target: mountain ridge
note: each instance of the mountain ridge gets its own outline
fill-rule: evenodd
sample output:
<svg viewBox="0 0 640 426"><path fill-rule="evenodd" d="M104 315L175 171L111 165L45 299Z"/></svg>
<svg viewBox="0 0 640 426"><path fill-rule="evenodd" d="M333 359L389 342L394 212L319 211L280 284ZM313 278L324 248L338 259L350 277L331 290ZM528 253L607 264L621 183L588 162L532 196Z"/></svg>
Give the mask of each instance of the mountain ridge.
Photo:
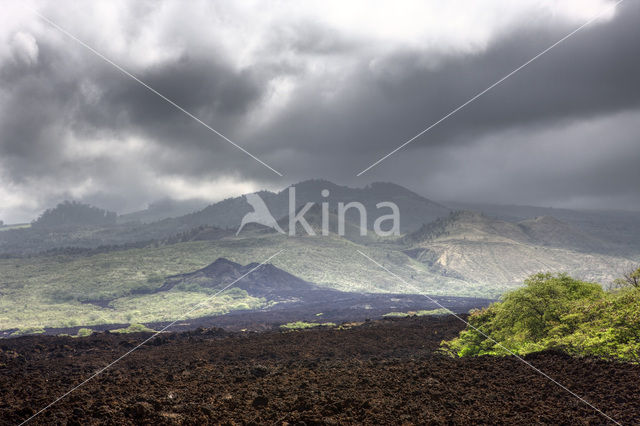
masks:
<svg viewBox="0 0 640 426"><path fill-rule="evenodd" d="M388 182L375 182L361 188L354 188L339 185L325 180L311 179L296 184L290 185L278 192L264 191L257 192L265 203L275 219L279 220L289 215L289 187L295 187L296 211L302 206L309 202L319 204L326 202L330 204L330 210L335 210L339 202L347 203L353 201L362 202L368 213L367 227L371 229L378 210L376 204L385 201L390 201L397 204L401 213L400 227L402 232L406 232L416 229L421 225L446 215L451 211L448 207L431 200L399 185ZM212 225L224 228L237 228L242 217L252 210L243 196L226 199L210 205L199 211L171 220L182 225L194 226L205 225ZM354 211L348 211L346 217L353 222L357 222L357 217ZM324 189L329 190L329 194L326 198L321 194Z"/></svg>
<svg viewBox="0 0 640 426"><path fill-rule="evenodd" d="M460 210L452 213L447 217L438 219L432 223L426 224L416 231L406 235L400 240L405 244L415 245L427 241L432 241L444 236L452 238L456 235L464 235L464 240L491 241L509 241L551 247L560 247L587 252L610 252L613 248L611 244L594 237L583 231L575 229L570 225L551 216L541 216L516 222L511 222L490 217L480 212Z"/></svg>

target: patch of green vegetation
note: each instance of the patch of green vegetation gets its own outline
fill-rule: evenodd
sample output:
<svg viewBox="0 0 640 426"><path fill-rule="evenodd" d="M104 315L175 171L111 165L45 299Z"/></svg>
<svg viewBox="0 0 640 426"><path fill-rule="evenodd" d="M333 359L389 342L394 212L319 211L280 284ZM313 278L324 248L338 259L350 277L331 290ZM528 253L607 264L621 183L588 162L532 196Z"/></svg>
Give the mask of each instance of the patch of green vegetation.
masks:
<svg viewBox="0 0 640 426"><path fill-rule="evenodd" d="M487 308L472 313L469 318L470 327L460 333L459 338L443 343L443 348L450 353L460 356L491 355L508 355L510 351L519 355L547 349L558 349L574 355L589 355L638 362L640 358L640 289L632 286L614 291L604 292L600 285L576 280L566 275L537 274L527 279L524 287L506 294L501 302L496 303Z"/></svg>
<svg viewBox="0 0 640 426"><path fill-rule="evenodd" d="M148 295L138 296L129 296L118 299L111 304L116 311L128 312L136 321L145 323L174 320L180 318L195 318L207 316L224 314L236 310L256 309L264 306L266 299L249 296L246 291L235 288L231 288L214 297L195 291L183 291L175 290Z"/></svg>
<svg viewBox="0 0 640 426"><path fill-rule="evenodd" d="M93 330L89 328L80 328L78 331L76 336L73 337L85 337L89 336L93 334Z"/></svg>
<svg viewBox="0 0 640 426"><path fill-rule="evenodd" d="M321 323L315 323L300 321L296 321L298 322L293 322L282 325L280 327L287 330L296 330L313 328L318 327L334 327L337 325L331 322Z"/></svg>
<svg viewBox="0 0 640 426"><path fill-rule="evenodd" d="M20 328L12 333L10 334L13 336L31 335L36 334L41 334L45 332L44 328L40 327L22 327L24 328Z"/></svg>
<svg viewBox="0 0 640 426"><path fill-rule="evenodd" d="M438 309L428 310L420 310L416 312L416 316L433 316L446 315L451 314L451 311L447 309L443 308L436 308Z"/></svg>
<svg viewBox="0 0 640 426"><path fill-rule="evenodd" d="M449 310L442 308L437 308L439 309L427 310L412 311L404 312L390 312L382 316L388 318L398 317L399 318L403 317L416 316L434 316L451 314Z"/></svg>
<svg viewBox="0 0 640 426"><path fill-rule="evenodd" d="M128 326L129 327L111 330L111 332L116 333L129 333L148 332L155 333L156 331L142 324L133 323Z"/></svg>
<svg viewBox="0 0 640 426"><path fill-rule="evenodd" d="M400 318L407 317L410 315L407 311L407 313L403 312L390 312L388 313L383 315L383 317L390 318Z"/></svg>

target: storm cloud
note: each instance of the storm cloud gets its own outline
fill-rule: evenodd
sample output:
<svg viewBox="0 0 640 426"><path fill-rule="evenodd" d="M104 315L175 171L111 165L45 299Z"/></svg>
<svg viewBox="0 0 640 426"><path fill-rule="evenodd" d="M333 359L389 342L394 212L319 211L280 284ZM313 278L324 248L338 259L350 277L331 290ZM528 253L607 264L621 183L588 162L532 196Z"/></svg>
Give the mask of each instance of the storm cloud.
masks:
<svg viewBox="0 0 640 426"><path fill-rule="evenodd" d="M212 201L264 188L277 189L300 180L318 177L359 187L373 181L394 181L433 199L572 207L640 209L640 43L640 4L626 1L394 155L358 178L356 174L613 3L593 0L577 2L509 1L432 3L405 3L399 8L387 9L382 2L309 4L206 2L36 2L33 7L285 175L281 178L21 6L11 6L0 22L0 220L27 221L54 203L70 197L122 212L134 210L161 198L204 198Z"/></svg>

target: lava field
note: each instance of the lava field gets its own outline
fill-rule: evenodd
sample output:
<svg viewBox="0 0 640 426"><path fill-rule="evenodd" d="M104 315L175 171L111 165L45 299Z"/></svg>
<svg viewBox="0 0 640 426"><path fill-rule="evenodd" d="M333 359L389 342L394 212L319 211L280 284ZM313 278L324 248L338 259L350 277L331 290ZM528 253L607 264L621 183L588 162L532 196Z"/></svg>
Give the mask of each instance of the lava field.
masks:
<svg viewBox="0 0 640 426"><path fill-rule="evenodd" d="M31 420L31 424L252 424L300 425L357 423L374 424L607 424L608 418L514 357L450 358L438 352L440 341L454 337L464 326L457 318L446 316L378 320L335 328L320 328L297 331L229 332L217 328L159 335ZM40 336L0 340L0 423L19 424L144 340L149 334L121 335L102 333L83 338ZM554 351L529 355L524 359L617 421L626 425L640 421L640 366L588 358L574 358Z"/></svg>

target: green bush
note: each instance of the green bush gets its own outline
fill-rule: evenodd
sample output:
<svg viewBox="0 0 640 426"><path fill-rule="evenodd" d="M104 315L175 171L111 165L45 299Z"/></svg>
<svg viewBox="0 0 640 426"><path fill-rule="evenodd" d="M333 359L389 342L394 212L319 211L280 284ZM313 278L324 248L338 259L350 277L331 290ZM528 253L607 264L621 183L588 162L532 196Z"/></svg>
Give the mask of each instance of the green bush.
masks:
<svg viewBox="0 0 640 426"><path fill-rule="evenodd" d="M447 352L460 356L489 355L507 355L510 351L520 355L546 349L558 349L574 355L588 355L636 362L640 360L640 289L631 287L612 292L604 292L599 285L576 280L564 275L538 274L525 281L525 287L506 294L501 302L496 303L485 309L473 312L469 318L469 326L456 339L443 343L443 347Z"/></svg>
<svg viewBox="0 0 640 426"><path fill-rule="evenodd" d="M502 301L481 310L473 312L469 318L469 327L460 333L458 338L443 344L446 349L460 356L492 354L493 355L505 355L510 351L520 354L528 353L546 348L546 340L551 330L561 325L563 315L570 311L576 303L590 303L601 299L606 295L599 284L576 280L565 274L536 274L527 279L524 287L505 294Z"/></svg>
<svg viewBox="0 0 640 426"><path fill-rule="evenodd" d="M45 332L44 328L40 327L26 327L18 329L11 334L13 336L29 335L36 334L41 334Z"/></svg>
<svg viewBox="0 0 640 426"><path fill-rule="evenodd" d="M76 337L85 337L89 336L93 334L93 330L88 328L80 328L77 333Z"/></svg>
<svg viewBox="0 0 640 426"><path fill-rule="evenodd" d="M558 348L572 354L581 355L586 354L609 358L617 358L636 362L640 360L640 289L634 288L627 288L620 291L606 294L602 299L595 301L587 301L574 304L568 312L562 316L561 321L551 329L544 341L545 346Z"/></svg>

